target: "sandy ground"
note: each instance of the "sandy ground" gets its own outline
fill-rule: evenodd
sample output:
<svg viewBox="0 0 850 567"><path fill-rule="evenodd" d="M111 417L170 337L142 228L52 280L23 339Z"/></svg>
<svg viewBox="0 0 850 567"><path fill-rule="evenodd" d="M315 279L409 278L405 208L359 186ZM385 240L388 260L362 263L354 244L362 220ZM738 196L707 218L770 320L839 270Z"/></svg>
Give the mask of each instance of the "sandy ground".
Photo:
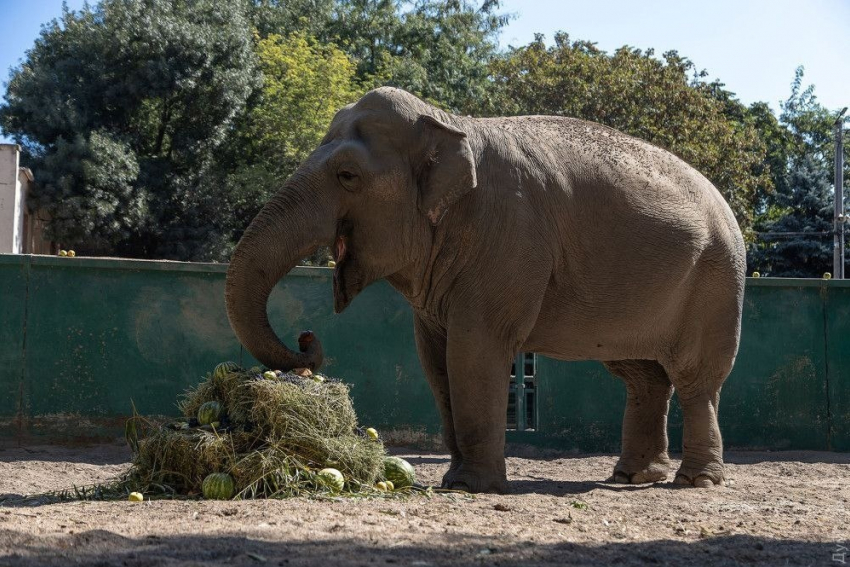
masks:
<svg viewBox="0 0 850 567"><path fill-rule="evenodd" d="M839 565L850 560L850 505L850 454L810 452L766 453L733 453L726 455L731 486L706 490L682 489L669 484L626 486L605 483L616 457L608 455L580 456L512 450L508 465L512 494L459 497L322 501L304 499L232 502L171 501L121 502L77 502L42 505L24 504L21 495L109 479L127 468L128 451L118 445L81 448L38 447L0 450L0 565L208 566L217 565L528 565ZM422 482L437 483L447 465L446 455L395 450L412 461Z"/></svg>

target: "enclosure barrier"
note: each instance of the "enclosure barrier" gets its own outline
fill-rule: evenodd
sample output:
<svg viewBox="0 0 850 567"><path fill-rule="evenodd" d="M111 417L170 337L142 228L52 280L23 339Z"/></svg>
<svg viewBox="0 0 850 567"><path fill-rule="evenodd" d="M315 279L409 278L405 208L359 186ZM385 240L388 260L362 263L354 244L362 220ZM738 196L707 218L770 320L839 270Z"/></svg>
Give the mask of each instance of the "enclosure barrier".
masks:
<svg viewBox="0 0 850 567"><path fill-rule="evenodd" d="M176 415L176 396L195 383L219 361L230 359L249 367L256 362L240 348L227 322L223 298L226 265L36 256L0 255L0 384L6 394L0 398L0 445L103 440L119 436L133 403L140 414ZM850 281L759 278L747 281L741 347L734 370L723 388L719 420L727 448L850 450ZM439 417L416 356L411 311L404 299L383 281L368 287L342 315L332 315L331 269L298 267L277 286L269 301L269 317L280 336L291 345L301 329L313 329L322 340L327 359L323 371L352 384L352 394L361 422L382 430L432 434L439 432ZM508 432L511 441L585 452L617 452L626 388L597 362L562 362L539 357L535 369L535 430ZM669 421L671 447L680 446L682 418L674 399Z"/></svg>

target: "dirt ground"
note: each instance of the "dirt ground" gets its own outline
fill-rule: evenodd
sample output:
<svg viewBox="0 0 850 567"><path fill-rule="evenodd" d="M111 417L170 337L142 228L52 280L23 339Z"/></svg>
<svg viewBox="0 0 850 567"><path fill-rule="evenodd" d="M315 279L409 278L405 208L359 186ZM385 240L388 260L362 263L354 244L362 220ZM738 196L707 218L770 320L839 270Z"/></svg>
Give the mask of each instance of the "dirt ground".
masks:
<svg viewBox="0 0 850 567"><path fill-rule="evenodd" d="M508 470L512 493L471 498L439 495L429 498L318 501L306 499L228 502L176 501L116 502L24 503L22 495L107 480L126 469L128 452L119 445L80 448L38 447L0 450L0 565L204 566L221 565L495 565L839 565L850 560L850 510L850 454L808 452L727 454L729 487L705 490L683 489L669 484L626 486L604 482L617 457L609 455L542 454L516 448L509 451ZM411 461L423 483L437 483L447 465L447 455L394 450Z"/></svg>

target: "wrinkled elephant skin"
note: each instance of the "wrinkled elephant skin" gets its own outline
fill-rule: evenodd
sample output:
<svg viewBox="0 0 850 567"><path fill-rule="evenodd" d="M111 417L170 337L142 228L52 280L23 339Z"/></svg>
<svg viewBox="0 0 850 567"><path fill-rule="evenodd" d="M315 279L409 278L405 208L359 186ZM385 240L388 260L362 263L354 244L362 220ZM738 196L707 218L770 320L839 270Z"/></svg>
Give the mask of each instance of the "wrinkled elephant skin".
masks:
<svg viewBox="0 0 850 567"><path fill-rule="evenodd" d="M453 457L443 485L477 491L506 490L504 451L509 376L512 359L521 349L563 360L599 360L627 385L621 456L611 480L630 484L666 480L669 464L666 425L670 396L676 388L684 416L683 460L674 481L700 487L723 483L722 442L717 420L720 387L732 368L739 340L745 265L744 241L729 206L706 178L675 156L648 143L594 123L569 118L537 116L478 119L450 115L401 90L381 87L338 112L321 144L252 222L234 253L227 277L227 312L238 338L261 362L278 369L322 364L319 339L302 342L299 352L290 351L272 332L265 313L269 291L300 260L321 245L331 246L335 257L334 306L341 312L366 285L385 277L409 302L414 310L416 346L442 418L444 440Z"/></svg>

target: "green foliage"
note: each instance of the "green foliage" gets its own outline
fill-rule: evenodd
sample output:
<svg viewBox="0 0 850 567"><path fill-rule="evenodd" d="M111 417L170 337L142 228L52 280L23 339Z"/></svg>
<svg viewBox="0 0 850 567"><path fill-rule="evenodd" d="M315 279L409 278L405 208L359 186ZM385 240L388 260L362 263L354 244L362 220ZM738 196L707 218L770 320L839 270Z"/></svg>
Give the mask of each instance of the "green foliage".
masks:
<svg viewBox="0 0 850 567"><path fill-rule="evenodd" d="M757 237L748 249L748 270L776 277L821 277L824 272L832 271L833 262L834 170L834 139L833 126L836 116L817 101L813 86L803 87L803 68L798 68L791 86L791 95L781 106L779 120L761 110L760 131L768 146L768 155L776 190L757 203L755 227ZM850 166L845 153L845 204L850 196Z"/></svg>
<svg viewBox="0 0 850 567"><path fill-rule="evenodd" d="M492 0L483 2L480 7L464 0L419 0L413 3L384 0L342 0L329 32L358 63L358 77L374 85L388 85L401 87L454 112L476 112L489 97L490 89L488 63L497 56L498 31L508 22L508 17L496 13L500 3Z"/></svg>
<svg viewBox="0 0 850 567"><path fill-rule="evenodd" d="M0 125L26 148L24 160L36 173L39 202L61 221L51 224L54 238L83 252L115 252L130 256L204 259L216 256L209 244L211 235L221 232L215 224L214 203L199 184L256 83L249 23L242 0L105 0L93 8L88 6L76 13L65 10L61 19L45 26L22 66L13 71L7 90L7 102L0 110Z"/></svg>
<svg viewBox="0 0 850 567"><path fill-rule="evenodd" d="M355 65L341 50L332 45L322 45L300 33L295 33L286 38L274 34L258 42L257 51L263 76L262 101L250 113L250 127L257 151L266 161L287 175L316 147L327 129L335 113L342 107L357 100L362 93L354 78Z"/></svg>
<svg viewBox="0 0 850 567"><path fill-rule="evenodd" d="M0 113L0 127L24 147L24 163L36 173L35 205L53 214L52 235L64 245L84 253L193 260L225 260L247 224L319 141L336 111L372 87L393 84L451 111L476 115L547 114L573 116L603 123L673 151L706 175L729 201L750 243L750 267L766 274L821 275L832 242L819 233L831 230L832 113L817 102L812 85L805 88L800 68L778 118L764 102L745 107L719 81L708 83L692 62L672 50L661 56L624 46L609 55L588 41L572 41L562 32L548 48L540 35L529 45L499 53L496 38L509 19L499 12L499 0L105 0L47 24L20 67L12 71ZM776 231L816 232L811 238L759 237ZM328 253L322 249L309 262L324 264ZM850 184L850 158L845 176Z"/></svg>
<svg viewBox="0 0 850 567"><path fill-rule="evenodd" d="M86 136L78 135L68 142L62 136L55 141L53 153L45 154L39 174L39 192L35 193L34 206L42 205L53 211L52 230L76 242L87 240L90 248L107 252L129 235L144 219L147 209L144 197L133 190L133 185L140 170L134 154L127 145L112 138L103 129ZM79 187L85 187L87 192L80 194Z"/></svg>
<svg viewBox="0 0 850 567"><path fill-rule="evenodd" d="M752 269L772 277L819 277L825 272L832 271L833 255L833 241L832 226L833 210L832 197L833 193L829 170L822 168L814 157L808 155L787 174L786 190L776 195L777 205L771 208L759 222L759 229L766 234L749 247L749 262ZM772 214L776 208L780 214Z"/></svg>
<svg viewBox="0 0 850 567"><path fill-rule="evenodd" d="M547 114L577 117L605 124L670 150L705 174L718 188L730 204L742 228L748 228L752 219L751 202L756 191L769 189L771 181L763 167L765 147L757 132L754 119L717 84L706 84L691 62L672 51L664 54L661 61L653 53L623 46L610 56L587 41L570 41L568 35L561 33L556 36L554 46L546 48L542 36L528 46L514 49L505 57L492 62L492 73L500 91L494 111L510 114ZM738 118L726 113L731 110L741 113Z"/></svg>

